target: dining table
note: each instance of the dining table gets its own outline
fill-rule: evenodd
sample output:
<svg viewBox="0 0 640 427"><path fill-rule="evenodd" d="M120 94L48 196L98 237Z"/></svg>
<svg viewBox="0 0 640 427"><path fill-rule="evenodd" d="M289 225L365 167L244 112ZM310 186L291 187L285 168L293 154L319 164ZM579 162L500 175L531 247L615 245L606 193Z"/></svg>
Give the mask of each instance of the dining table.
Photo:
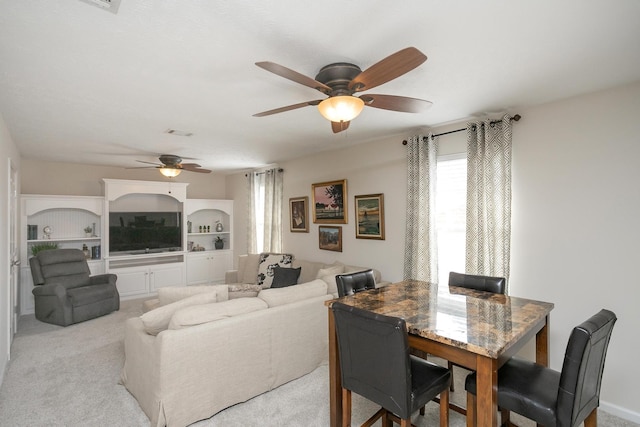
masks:
<svg viewBox="0 0 640 427"><path fill-rule="evenodd" d="M342 392L339 354L333 314L330 306L336 301L379 314L403 318L407 326L409 347L422 353L436 356L477 372L477 425L481 427L497 427L497 391L498 369L528 342L535 338L535 358L538 365L549 366L549 315L554 306L552 303L446 285L439 285L413 279L400 282L327 301L328 310L330 403L330 426L337 427L342 425L343 410L341 398Z"/></svg>

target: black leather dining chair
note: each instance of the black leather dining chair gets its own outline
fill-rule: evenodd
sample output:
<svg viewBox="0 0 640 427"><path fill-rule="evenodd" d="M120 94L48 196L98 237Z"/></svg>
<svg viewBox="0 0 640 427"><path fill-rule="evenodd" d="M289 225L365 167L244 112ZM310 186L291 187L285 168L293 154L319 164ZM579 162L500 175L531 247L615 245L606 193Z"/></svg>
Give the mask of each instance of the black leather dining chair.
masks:
<svg viewBox="0 0 640 427"><path fill-rule="evenodd" d="M440 393L440 427L448 426L449 386L451 379L450 371L437 365L409 354L408 335L405 319L378 314L334 301L331 307L334 314L341 372L343 411L343 425L351 425L351 393L354 392L383 407L362 425L371 425L382 416L382 425L387 426L390 420L396 421L403 427L411 426L411 415L422 408Z"/></svg>
<svg viewBox="0 0 640 427"><path fill-rule="evenodd" d="M502 410L515 412L544 426L575 427L584 421L585 427L596 427L601 383L606 354L613 327L617 319L613 312L604 309L573 329L568 342L561 372L521 359L513 357L498 370L498 404ZM466 379L465 386L467 393L467 426L475 425L476 421L476 374L471 374Z"/></svg>
<svg viewBox="0 0 640 427"><path fill-rule="evenodd" d="M375 288L376 283L374 274L372 269L364 271L344 274L336 275L336 282L339 296L353 295L355 293Z"/></svg>
<svg viewBox="0 0 640 427"><path fill-rule="evenodd" d="M503 277L498 277L466 274L454 272L450 272L448 285L489 292L500 294L505 294L506 288L506 279ZM453 368L454 364L452 362L448 362L448 367L451 371L453 376ZM454 390L454 381L452 376L452 381L450 389L453 393Z"/></svg>

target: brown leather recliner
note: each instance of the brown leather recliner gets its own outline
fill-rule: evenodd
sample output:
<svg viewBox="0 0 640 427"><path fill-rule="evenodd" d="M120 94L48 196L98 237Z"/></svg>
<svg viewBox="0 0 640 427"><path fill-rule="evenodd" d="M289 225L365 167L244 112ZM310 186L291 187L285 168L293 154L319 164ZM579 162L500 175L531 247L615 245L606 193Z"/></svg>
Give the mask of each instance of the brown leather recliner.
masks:
<svg viewBox="0 0 640 427"><path fill-rule="evenodd" d="M29 260L34 284L33 294L35 299L35 315L38 320L48 323L65 326L102 316L118 310L120 305L119 294L116 285L117 276L113 274L105 274L90 276L90 271L84 253L77 249L55 249L42 251Z"/></svg>

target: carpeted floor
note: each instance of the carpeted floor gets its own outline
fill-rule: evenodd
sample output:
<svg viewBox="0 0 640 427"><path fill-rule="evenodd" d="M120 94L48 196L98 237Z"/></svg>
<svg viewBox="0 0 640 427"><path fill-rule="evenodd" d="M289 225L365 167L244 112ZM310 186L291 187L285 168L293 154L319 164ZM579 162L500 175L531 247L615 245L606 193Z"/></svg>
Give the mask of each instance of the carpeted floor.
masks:
<svg viewBox="0 0 640 427"><path fill-rule="evenodd" d="M149 421L135 400L122 385L118 384L120 372L124 362L123 345L123 323L127 318L141 314L141 299L122 302L120 311L97 319L64 328L39 322L32 316L23 316L20 320L18 333L13 342L10 363L0 390L0 425L16 427L57 426L149 426ZM211 418L191 425L199 427L279 427L283 426L306 427L325 427L329 425L328 368L324 366L303 377L255 398L222 411ZM378 409L374 404L354 395L353 425L359 425ZM413 422L418 427L438 425L438 405L429 403L425 417L414 415ZM599 418L601 427L640 427L636 424L627 422L600 411ZM457 390L451 399L464 405L464 371L456 371ZM465 425L464 417L451 411L450 426L461 427ZM531 422L513 415L513 419L521 426L534 426Z"/></svg>

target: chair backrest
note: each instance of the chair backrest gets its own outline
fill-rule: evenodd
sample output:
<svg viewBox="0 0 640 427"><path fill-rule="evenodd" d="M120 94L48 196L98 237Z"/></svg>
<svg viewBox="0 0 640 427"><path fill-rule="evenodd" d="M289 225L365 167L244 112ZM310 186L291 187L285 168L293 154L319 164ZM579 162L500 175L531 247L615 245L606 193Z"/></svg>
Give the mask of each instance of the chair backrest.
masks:
<svg viewBox="0 0 640 427"><path fill-rule="evenodd" d="M29 261L34 283L36 285L59 283L63 284L67 288L89 285L90 281L90 271L84 253L78 249L53 249L38 252L36 256L30 259Z"/></svg>
<svg viewBox="0 0 640 427"><path fill-rule="evenodd" d="M338 293L340 297L375 288L375 277L373 269L358 272L336 275L336 282Z"/></svg>
<svg viewBox="0 0 640 427"><path fill-rule="evenodd" d="M561 373L556 412L556 417L558 426L572 427L582 422L599 404L601 382L607 350L613 327L617 319L613 312L604 309L573 329L568 342L563 365Z"/></svg>
<svg viewBox="0 0 640 427"><path fill-rule="evenodd" d="M381 315L337 302L333 302L332 307L335 320L342 380L342 387L350 390L379 405L403 418L410 416L411 394L411 367L406 324L404 319Z"/></svg>
<svg viewBox="0 0 640 427"><path fill-rule="evenodd" d="M506 280L502 277L496 277L477 275L464 274L455 272L450 272L449 277L449 286L458 286L481 291L485 291L500 294L505 294L506 288Z"/></svg>

